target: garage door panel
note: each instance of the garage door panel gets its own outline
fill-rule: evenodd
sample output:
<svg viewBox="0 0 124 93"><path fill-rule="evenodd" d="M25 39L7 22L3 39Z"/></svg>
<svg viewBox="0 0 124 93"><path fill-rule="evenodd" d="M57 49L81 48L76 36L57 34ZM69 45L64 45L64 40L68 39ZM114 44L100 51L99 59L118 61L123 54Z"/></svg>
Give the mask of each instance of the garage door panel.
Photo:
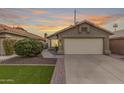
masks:
<svg viewBox="0 0 124 93"><path fill-rule="evenodd" d="M96 39L64 39L64 53L67 54L103 54L103 39L102 38L98 38Z"/></svg>

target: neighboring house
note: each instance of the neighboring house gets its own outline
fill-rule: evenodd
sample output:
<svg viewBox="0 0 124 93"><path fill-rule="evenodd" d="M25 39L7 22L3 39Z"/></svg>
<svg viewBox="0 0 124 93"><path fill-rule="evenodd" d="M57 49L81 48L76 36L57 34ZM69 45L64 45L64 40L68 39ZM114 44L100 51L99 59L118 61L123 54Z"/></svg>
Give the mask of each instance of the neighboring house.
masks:
<svg viewBox="0 0 124 93"><path fill-rule="evenodd" d="M49 36L48 37L50 41L50 42L55 39L56 40L57 38L59 42L58 45L59 43L59 48L58 53L61 54L110 54L109 43L109 36L113 34L113 33L96 25L95 24L90 22L86 20L83 21L75 25L70 26L55 33Z"/></svg>
<svg viewBox="0 0 124 93"><path fill-rule="evenodd" d="M5 40L7 38L12 39L18 41L16 40L20 40L26 38L32 38L40 41L44 41L45 40L41 37L28 32L24 29L20 27L10 27L6 25L0 24L0 55L5 55L5 52L3 46L3 40Z"/></svg>
<svg viewBox="0 0 124 93"><path fill-rule="evenodd" d="M124 54L124 30L118 30L120 31L116 31L115 30L114 35L113 34L110 38L110 49L113 54Z"/></svg>

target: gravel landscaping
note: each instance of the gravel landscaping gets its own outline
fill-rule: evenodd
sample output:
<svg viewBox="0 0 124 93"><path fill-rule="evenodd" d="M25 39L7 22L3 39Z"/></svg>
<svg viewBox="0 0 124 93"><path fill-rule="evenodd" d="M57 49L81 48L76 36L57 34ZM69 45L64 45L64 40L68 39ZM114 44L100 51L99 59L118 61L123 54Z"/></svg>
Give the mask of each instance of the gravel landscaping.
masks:
<svg viewBox="0 0 124 93"><path fill-rule="evenodd" d="M38 56L36 57L16 57L6 60L2 61L0 64L56 64L56 60L58 59L54 58L43 58L42 56Z"/></svg>

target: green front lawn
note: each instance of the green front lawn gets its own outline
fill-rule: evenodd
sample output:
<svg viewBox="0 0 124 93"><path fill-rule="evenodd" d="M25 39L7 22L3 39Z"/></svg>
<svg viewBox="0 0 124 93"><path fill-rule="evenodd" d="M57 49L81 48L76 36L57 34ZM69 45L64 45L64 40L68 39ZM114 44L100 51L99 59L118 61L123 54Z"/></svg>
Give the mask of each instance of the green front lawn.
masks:
<svg viewBox="0 0 124 93"><path fill-rule="evenodd" d="M50 83L50 79L51 80L54 68L54 66L6 66L8 65L4 66L6 65L2 66L1 64L0 69L0 84L45 84Z"/></svg>

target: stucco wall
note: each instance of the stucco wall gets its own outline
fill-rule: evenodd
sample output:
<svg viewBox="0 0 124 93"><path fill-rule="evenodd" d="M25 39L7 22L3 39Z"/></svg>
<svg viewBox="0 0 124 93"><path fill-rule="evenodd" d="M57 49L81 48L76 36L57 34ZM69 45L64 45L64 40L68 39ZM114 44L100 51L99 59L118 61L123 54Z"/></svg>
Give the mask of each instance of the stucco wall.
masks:
<svg viewBox="0 0 124 93"><path fill-rule="evenodd" d="M16 40L20 40L26 38L21 36L10 34L5 34L5 37L8 38L15 39Z"/></svg>
<svg viewBox="0 0 124 93"><path fill-rule="evenodd" d="M113 54L124 54L124 39L110 39L110 49Z"/></svg>

